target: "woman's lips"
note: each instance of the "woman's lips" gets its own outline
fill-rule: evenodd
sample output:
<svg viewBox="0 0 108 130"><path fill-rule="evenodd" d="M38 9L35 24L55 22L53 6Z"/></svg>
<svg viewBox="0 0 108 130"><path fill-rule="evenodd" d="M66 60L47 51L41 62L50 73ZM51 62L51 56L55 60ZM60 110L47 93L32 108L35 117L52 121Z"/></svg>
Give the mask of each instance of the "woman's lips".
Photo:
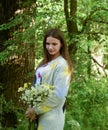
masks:
<svg viewBox="0 0 108 130"><path fill-rule="evenodd" d="M51 53L55 52L53 50L49 50L50 54Z"/></svg>

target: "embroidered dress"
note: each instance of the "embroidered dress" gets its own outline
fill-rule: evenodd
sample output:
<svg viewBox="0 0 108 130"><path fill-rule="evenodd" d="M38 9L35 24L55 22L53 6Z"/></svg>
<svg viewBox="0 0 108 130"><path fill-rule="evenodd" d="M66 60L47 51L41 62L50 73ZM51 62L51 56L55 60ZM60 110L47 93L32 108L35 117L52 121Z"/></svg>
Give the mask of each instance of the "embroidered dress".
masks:
<svg viewBox="0 0 108 130"><path fill-rule="evenodd" d="M47 98L43 104L42 102L40 106L35 108L37 115L39 115L39 121L38 130L63 130L65 121L65 114L63 112L63 106L65 102L69 87L70 81L70 76L71 74L69 70L68 65L65 59L61 56L58 57L47 64L44 65L40 67L36 70L36 76L35 83L36 85L43 84L49 84L54 86L55 87L53 93L49 94L48 98Z"/></svg>

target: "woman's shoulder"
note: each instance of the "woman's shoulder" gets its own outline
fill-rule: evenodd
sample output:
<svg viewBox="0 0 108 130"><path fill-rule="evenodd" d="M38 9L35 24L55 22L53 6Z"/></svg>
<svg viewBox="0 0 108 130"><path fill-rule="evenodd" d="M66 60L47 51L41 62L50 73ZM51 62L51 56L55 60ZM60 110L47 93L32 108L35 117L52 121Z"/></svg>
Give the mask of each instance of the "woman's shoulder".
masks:
<svg viewBox="0 0 108 130"><path fill-rule="evenodd" d="M56 68L61 69L65 67L68 67L68 64L66 60L64 60L66 59L61 56L60 56L48 63L49 66L54 68L56 69L58 69Z"/></svg>
<svg viewBox="0 0 108 130"><path fill-rule="evenodd" d="M66 60L66 59L61 56L57 59L57 66L61 67L64 66L64 67L68 66L68 64Z"/></svg>
<svg viewBox="0 0 108 130"><path fill-rule="evenodd" d="M67 63L66 59L62 56L59 56L58 61L62 63L63 61L63 63Z"/></svg>

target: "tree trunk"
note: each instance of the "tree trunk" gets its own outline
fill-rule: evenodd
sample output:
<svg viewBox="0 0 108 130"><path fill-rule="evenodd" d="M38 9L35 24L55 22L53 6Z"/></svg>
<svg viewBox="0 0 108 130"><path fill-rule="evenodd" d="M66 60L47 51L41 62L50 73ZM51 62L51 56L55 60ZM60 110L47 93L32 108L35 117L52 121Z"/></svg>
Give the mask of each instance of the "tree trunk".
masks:
<svg viewBox="0 0 108 130"><path fill-rule="evenodd" d="M71 45L70 43L69 46L69 52L73 60L75 54L77 50L76 43L78 42L74 41L73 43L72 39L75 38L76 34L78 33L78 29L76 21L76 17L77 5L77 0L64 0L64 9L66 20L68 33L70 40Z"/></svg>
<svg viewBox="0 0 108 130"><path fill-rule="evenodd" d="M26 43L24 38L24 42L19 42L20 40L18 39L23 39L23 30L27 31L25 30L27 29L19 28L21 27L16 25L15 27L0 31L0 53L5 51L8 53L9 50L7 49L8 47L12 48L12 45L15 44L18 48L18 53L13 53L14 49L13 51L11 50L12 55L4 62L0 62L0 95L0 104L2 108L0 108L1 112L2 112L2 116L0 118L1 122L0 126L1 124L4 128L11 127L16 127L17 123L17 116L15 112L14 108L19 106L20 104L19 99L18 88L22 86L26 82L32 82L34 75L35 55L35 34L34 32L32 37L31 35L30 40L32 39L33 42L31 43ZM9 22L10 20L11 19L15 17L15 12L19 7L23 7L19 4L19 0L3 0L1 1L0 2L0 24L5 24ZM15 38L15 36L10 35L15 31L16 31L20 33L20 36L16 39ZM6 40L7 41L11 39L12 44L10 45L6 45L5 44ZM1 100L3 94L4 97L6 102L4 104L4 100ZM13 101L13 105L11 105L9 101ZM0 55L0 57L3 57L2 53ZM13 40L17 40L15 42L13 41L12 43L12 39ZM20 0L21 4L23 2ZM23 50L20 53L19 51ZM24 23L27 21L23 21ZM30 37L29 36L25 36L28 37ZM30 4L28 7L29 8ZM2 89L1 88L2 85ZM8 105L8 109L7 107Z"/></svg>
<svg viewBox="0 0 108 130"><path fill-rule="evenodd" d="M15 105L17 104L18 106L18 92L17 94L18 87L22 86L24 82L32 81L33 79L33 75L30 76L28 75L29 73L34 71L35 59L35 42L31 43L33 44L19 43L19 49L22 48L27 49L29 50L24 53L21 53L17 55L15 54L8 59L5 63L0 63L0 83L1 83L3 87L3 91L2 91L8 101L12 99L14 101ZM2 0L4 1L0 1L1 6L0 7L0 12L1 10L0 17L0 24L8 23L11 18L15 16L15 11L22 5L19 5L19 1L15 0ZM0 31L0 51L2 52L7 49L7 47L4 43L11 37L10 34L11 34L13 29L6 29L8 30L4 30ZM33 39L35 39L35 33L33 36Z"/></svg>

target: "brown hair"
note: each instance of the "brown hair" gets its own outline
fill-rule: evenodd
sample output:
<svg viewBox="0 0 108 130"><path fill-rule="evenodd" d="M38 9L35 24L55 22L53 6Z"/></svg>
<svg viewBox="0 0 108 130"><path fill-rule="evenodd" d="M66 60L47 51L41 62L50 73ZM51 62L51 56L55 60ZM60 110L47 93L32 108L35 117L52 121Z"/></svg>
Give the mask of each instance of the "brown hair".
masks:
<svg viewBox="0 0 108 130"><path fill-rule="evenodd" d="M43 60L40 65L40 66L49 62L50 60L50 56L46 48L46 41L47 37L53 36L52 37L57 39L60 40L60 41L62 45L60 52L61 56L66 60L67 60L70 70L71 68L71 64L69 56L68 50L65 39L63 34L60 30L56 28L51 28L53 29L48 30L45 34L43 42L43 49L44 49L43 53L44 57L43 55Z"/></svg>

